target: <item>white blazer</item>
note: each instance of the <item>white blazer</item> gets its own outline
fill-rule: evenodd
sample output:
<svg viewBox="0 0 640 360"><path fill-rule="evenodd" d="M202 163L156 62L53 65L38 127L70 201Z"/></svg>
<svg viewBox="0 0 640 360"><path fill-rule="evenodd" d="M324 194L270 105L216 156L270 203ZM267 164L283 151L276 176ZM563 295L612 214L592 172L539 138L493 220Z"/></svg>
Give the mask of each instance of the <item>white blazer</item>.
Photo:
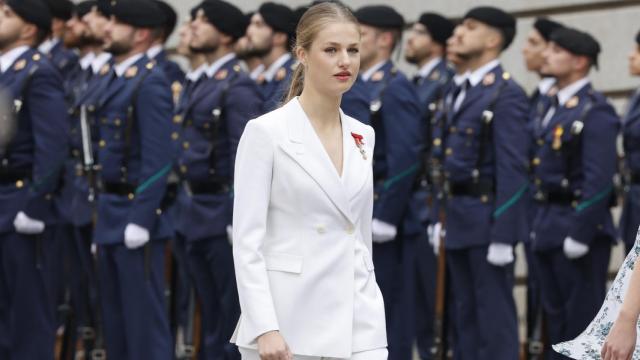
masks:
<svg viewBox="0 0 640 360"><path fill-rule="evenodd" d="M240 320L231 340L241 347L256 349L258 336L272 330L279 330L293 353L299 355L350 358L353 351L363 351L387 346L383 301L375 279L371 254L371 225L373 206L373 186L372 163L375 135L372 128L340 112L343 131L343 177L340 177L296 97L282 107L249 122L241 138L237 152L234 187L233 252L241 312ZM376 289L366 293L364 304L358 304L357 318L366 320L354 339L354 268L364 264L369 273L368 283ZM368 249L362 259L354 258L355 241L362 241ZM364 157L356 145L352 133L363 135Z"/></svg>

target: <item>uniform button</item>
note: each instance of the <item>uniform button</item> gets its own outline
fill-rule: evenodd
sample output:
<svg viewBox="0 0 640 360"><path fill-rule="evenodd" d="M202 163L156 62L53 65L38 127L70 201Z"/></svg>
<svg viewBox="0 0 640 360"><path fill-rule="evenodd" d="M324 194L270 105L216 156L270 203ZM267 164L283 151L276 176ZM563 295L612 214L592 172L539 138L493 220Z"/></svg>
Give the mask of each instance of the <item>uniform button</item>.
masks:
<svg viewBox="0 0 640 360"><path fill-rule="evenodd" d="M171 137L174 141L178 139L179 138L179 134L177 132L173 132L171 135Z"/></svg>
<svg viewBox="0 0 640 360"><path fill-rule="evenodd" d="M470 135L474 133L474 129L472 128L467 128L466 131L467 134Z"/></svg>
<svg viewBox="0 0 640 360"><path fill-rule="evenodd" d="M103 124L107 124L107 119L108 118L104 117L100 119L101 123Z"/></svg>
<svg viewBox="0 0 640 360"><path fill-rule="evenodd" d="M21 180L17 180L15 184L16 188L20 189L20 188L24 187L24 182Z"/></svg>
<svg viewBox="0 0 640 360"><path fill-rule="evenodd" d="M374 201L379 199L379 197L378 193L374 193Z"/></svg>
<svg viewBox="0 0 640 360"><path fill-rule="evenodd" d="M482 195L480 198L480 199L482 203L486 203L490 200L489 199L487 195Z"/></svg>
<svg viewBox="0 0 640 360"><path fill-rule="evenodd" d="M578 206L578 202L574 200L574 201L571 202L571 206L574 208L576 208Z"/></svg>
<svg viewBox="0 0 640 360"><path fill-rule="evenodd" d="M121 121L120 119L116 119L115 118L114 123L116 126L120 126L121 125Z"/></svg>
<svg viewBox="0 0 640 360"><path fill-rule="evenodd" d="M173 122L177 124L181 123L182 121L182 116L178 115L175 115L173 118Z"/></svg>
<svg viewBox="0 0 640 360"><path fill-rule="evenodd" d="M449 130L451 133L455 133L457 132L457 128L454 126L453 126L449 128Z"/></svg>
<svg viewBox="0 0 640 360"><path fill-rule="evenodd" d="M104 140L100 140L99 143L99 147L104 148L106 145L106 141Z"/></svg>
<svg viewBox="0 0 640 360"><path fill-rule="evenodd" d="M318 233L319 234L324 234L326 233L326 229L324 225L319 225L319 227L318 225L316 229Z"/></svg>
<svg viewBox="0 0 640 360"><path fill-rule="evenodd" d="M433 145L437 147L441 145L441 139L439 138L435 138L433 141Z"/></svg>
<svg viewBox="0 0 640 360"><path fill-rule="evenodd" d="M204 129L208 129L210 128L210 124L209 123L205 123L204 125L203 123L203 127Z"/></svg>
<svg viewBox="0 0 640 360"><path fill-rule="evenodd" d="M189 142L185 142L187 141L183 142L183 147L184 149L188 149L190 145Z"/></svg>
<svg viewBox="0 0 640 360"><path fill-rule="evenodd" d="M78 149L74 149L73 151L72 149L72 153L74 157L79 157L80 155L80 151Z"/></svg>
<svg viewBox="0 0 640 360"><path fill-rule="evenodd" d="M545 142L543 139L538 139L537 142L538 146L543 146Z"/></svg>
<svg viewBox="0 0 640 360"><path fill-rule="evenodd" d="M129 193L128 195L128 199L131 200L135 199L134 198L134 194L133 193Z"/></svg>
<svg viewBox="0 0 640 360"><path fill-rule="evenodd" d="M451 156L453 152L452 148L447 148L445 151L445 155L447 156Z"/></svg>
<svg viewBox="0 0 640 360"><path fill-rule="evenodd" d="M158 208L157 210L156 208L156 213L157 215L161 215L162 214L162 210Z"/></svg>
<svg viewBox="0 0 640 360"><path fill-rule="evenodd" d="M181 165L180 168L180 172L184 174L188 173L187 172L187 166L183 165Z"/></svg>
<svg viewBox="0 0 640 360"><path fill-rule="evenodd" d="M603 230L603 225L602 224L598 224L597 227L598 230Z"/></svg>
<svg viewBox="0 0 640 360"><path fill-rule="evenodd" d="M46 200L50 200L52 199L52 195L50 194L46 194L45 197Z"/></svg>
<svg viewBox="0 0 640 360"><path fill-rule="evenodd" d="M535 178L534 183L537 185L541 185L541 183L542 183L540 178Z"/></svg>
<svg viewBox="0 0 640 360"><path fill-rule="evenodd" d="M532 165L536 166L540 165L541 161L540 158L537 157L532 160Z"/></svg>

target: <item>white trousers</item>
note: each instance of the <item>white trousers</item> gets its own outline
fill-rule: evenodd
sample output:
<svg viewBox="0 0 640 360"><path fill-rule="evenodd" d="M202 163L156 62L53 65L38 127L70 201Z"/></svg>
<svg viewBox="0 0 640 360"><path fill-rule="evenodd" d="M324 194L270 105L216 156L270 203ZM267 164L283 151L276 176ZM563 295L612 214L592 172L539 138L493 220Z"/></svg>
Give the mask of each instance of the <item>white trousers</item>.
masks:
<svg viewBox="0 0 640 360"><path fill-rule="evenodd" d="M379 349L369 350L361 352L353 353L351 357L347 359L341 358L336 358L322 357L312 356L294 355L294 360L387 360L388 356L388 352L387 348L381 348ZM240 350L242 360L260 360L259 354L256 350L239 347L239 352Z"/></svg>

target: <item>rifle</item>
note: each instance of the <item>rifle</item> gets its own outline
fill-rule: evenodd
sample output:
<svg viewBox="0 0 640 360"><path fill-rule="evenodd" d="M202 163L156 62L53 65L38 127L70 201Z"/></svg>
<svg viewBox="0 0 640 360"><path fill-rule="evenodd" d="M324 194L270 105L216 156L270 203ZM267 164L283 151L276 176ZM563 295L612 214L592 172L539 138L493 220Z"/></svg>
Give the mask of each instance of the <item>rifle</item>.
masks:
<svg viewBox="0 0 640 360"><path fill-rule="evenodd" d="M97 210L95 205L97 189L97 178L96 173L99 168L95 163L93 155L93 147L91 129L88 119L86 105L80 105L80 123L83 154L83 165L84 173L87 178L88 186L88 195L87 199L92 206L92 228L95 228L95 224L97 219ZM98 249L96 248L93 261L94 271L94 286L87 289L90 293L89 299L93 299L93 308L94 332L88 331L84 331L88 339L93 335L95 336L95 342L91 354L91 360L102 360L106 359L106 353L104 349L104 342L102 330L102 320L101 307L99 301L98 265ZM91 296L93 292L94 296Z"/></svg>

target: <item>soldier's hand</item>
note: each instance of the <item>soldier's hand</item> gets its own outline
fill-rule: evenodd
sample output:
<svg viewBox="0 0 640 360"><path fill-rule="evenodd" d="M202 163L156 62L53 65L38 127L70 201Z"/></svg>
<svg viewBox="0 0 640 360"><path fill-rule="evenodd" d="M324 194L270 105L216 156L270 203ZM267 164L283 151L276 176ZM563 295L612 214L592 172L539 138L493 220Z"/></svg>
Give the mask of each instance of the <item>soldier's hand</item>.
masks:
<svg viewBox="0 0 640 360"><path fill-rule="evenodd" d="M258 352L261 360L293 360L293 356L288 346L279 331L270 331L258 337L257 341L258 345Z"/></svg>
<svg viewBox="0 0 640 360"><path fill-rule="evenodd" d="M31 218L27 216L24 212L20 211L14 219L13 223L14 227L18 233L24 234L31 235L39 234L43 232L45 228L45 222Z"/></svg>
<svg viewBox="0 0 640 360"><path fill-rule="evenodd" d="M231 246L233 246L233 230L232 225L227 225L226 230L228 240Z"/></svg>
<svg viewBox="0 0 640 360"><path fill-rule="evenodd" d="M491 243L489 246L487 256L487 261L491 264L497 266L504 266L513 262L514 260L514 255L513 246L509 244L499 243Z"/></svg>
<svg viewBox="0 0 640 360"><path fill-rule="evenodd" d="M585 255L589 252L589 246L585 244L579 242L575 240L570 237L566 237L564 241L563 246L563 251L565 255L568 259L577 259Z"/></svg>
<svg viewBox="0 0 640 360"><path fill-rule="evenodd" d="M128 249L135 249L144 246L150 239L150 235L148 230L138 225L133 223L129 223L126 227L124 233L124 243Z"/></svg>
<svg viewBox="0 0 640 360"><path fill-rule="evenodd" d="M389 224L377 219L373 219L372 224L372 241L376 243L383 243L394 240L397 234L397 230L395 226Z"/></svg>
<svg viewBox="0 0 640 360"><path fill-rule="evenodd" d="M439 251L442 233L442 226L440 222L439 222L432 226L430 224L428 231L429 239L429 243L432 247L435 255L439 255Z"/></svg>

